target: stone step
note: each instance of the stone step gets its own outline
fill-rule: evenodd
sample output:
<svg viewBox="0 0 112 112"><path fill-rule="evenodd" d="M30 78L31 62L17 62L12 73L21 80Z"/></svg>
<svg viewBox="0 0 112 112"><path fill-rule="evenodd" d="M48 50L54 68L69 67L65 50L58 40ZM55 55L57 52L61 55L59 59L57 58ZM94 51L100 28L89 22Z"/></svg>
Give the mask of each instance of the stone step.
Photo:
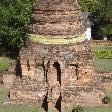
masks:
<svg viewBox="0 0 112 112"><path fill-rule="evenodd" d="M41 81L35 80L37 81L33 80L29 80L25 79L27 80L16 80L14 81L19 83L20 82L28 84L27 83L29 84L34 83L43 83L45 81Z"/></svg>
<svg viewBox="0 0 112 112"><path fill-rule="evenodd" d="M42 81L34 80L36 81L32 80L27 81L27 78L26 80L20 79L16 79L14 83L14 85L20 85L18 84L29 85L33 85L31 84L36 85L42 85L46 83L43 81Z"/></svg>
<svg viewBox="0 0 112 112"><path fill-rule="evenodd" d="M43 90L48 89L46 87L41 85L42 86L35 86L31 85L33 86L29 85L30 86L26 85L15 85L14 84L13 89L15 88L27 90Z"/></svg>
<svg viewBox="0 0 112 112"><path fill-rule="evenodd" d="M40 87L46 85L44 84L37 84L39 83L35 84L31 84L19 83L14 83L14 86L31 86L29 87L35 86Z"/></svg>
<svg viewBox="0 0 112 112"><path fill-rule="evenodd" d="M64 87L66 91L85 91L89 92L95 89L102 90L103 90L103 87L99 85L95 84L97 85L93 85L83 86L66 86Z"/></svg>
<svg viewBox="0 0 112 112"><path fill-rule="evenodd" d="M14 83L12 90L13 89L26 90L37 91L41 91L42 89L42 91L47 89L46 86L46 84L39 81L30 83L26 83L20 80L16 80Z"/></svg>

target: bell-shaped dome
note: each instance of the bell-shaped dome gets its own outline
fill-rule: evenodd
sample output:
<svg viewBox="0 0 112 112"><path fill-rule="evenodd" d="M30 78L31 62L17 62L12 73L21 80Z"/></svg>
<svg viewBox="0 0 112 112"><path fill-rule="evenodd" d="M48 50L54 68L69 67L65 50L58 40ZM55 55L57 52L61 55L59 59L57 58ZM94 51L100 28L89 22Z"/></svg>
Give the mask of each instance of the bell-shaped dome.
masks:
<svg viewBox="0 0 112 112"><path fill-rule="evenodd" d="M53 37L54 36L76 36L76 37L80 35L84 34L85 30L85 27L83 23L83 19L82 14L80 10L80 8L78 4L77 0L37 0L34 4L33 9L32 20L32 24L31 24L29 29L31 34L45 35L49 35Z"/></svg>

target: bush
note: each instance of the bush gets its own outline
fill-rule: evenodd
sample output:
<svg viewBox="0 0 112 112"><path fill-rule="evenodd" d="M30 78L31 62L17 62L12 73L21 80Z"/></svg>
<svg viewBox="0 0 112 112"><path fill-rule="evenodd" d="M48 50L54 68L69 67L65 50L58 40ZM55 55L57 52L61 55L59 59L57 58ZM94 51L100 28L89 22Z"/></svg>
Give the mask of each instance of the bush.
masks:
<svg viewBox="0 0 112 112"><path fill-rule="evenodd" d="M8 70L8 67L10 67L6 64L1 64L0 62L0 72L7 70Z"/></svg>
<svg viewBox="0 0 112 112"><path fill-rule="evenodd" d="M76 107L71 111L74 112L84 112L84 108L82 106L78 106Z"/></svg>
<svg viewBox="0 0 112 112"><path fill-rule="evenodd" d="M105 96L102 100L103 105L104 104L107 104L111 102L111 98L107 96Z"/></svg>

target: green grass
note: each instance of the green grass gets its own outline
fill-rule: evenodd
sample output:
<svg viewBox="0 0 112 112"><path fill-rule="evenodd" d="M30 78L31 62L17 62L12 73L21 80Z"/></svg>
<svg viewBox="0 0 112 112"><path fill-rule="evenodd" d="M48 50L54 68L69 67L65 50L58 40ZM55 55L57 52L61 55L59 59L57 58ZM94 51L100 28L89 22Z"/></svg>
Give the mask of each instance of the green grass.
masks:
<svg viewBox="0 0 112 112"><path fill-rule="evenodd" d="M98 72L112 72L112 59L102 59L95 58L93 59L95 70Z"/></svg>
<svg viewBox="0 0 112 112"><path fill-rule="evenodd" d="M29 106L15 105L10 106L12 105L0 105L0 112L44 112L42 110L37 107Z"/></svg>
<svg viewBox="0 0 112 112"><path fill-rule="evenodd" d="M108 108L110 107L95 107L93 108L88 108L84 109L87 110L84 112L112 112L112 107Z"/></svg>
<svg viewBox="0 0 112 112"><path fill-rule="evenodd" d="M95 70L98 72L112 72L112 47L110 46L92 46L92 51L94 58L93 59Z"/></svg>
<svg viewBox="0 0 112 112"><path fill-rule="evenodd" d="M4 57L0 57L0 72L7 70L8 70L9 67L11 62L12 62L12 60L8 58Z"/></svg>
<svg viewBox="0 0 112 112"><path fill-rule="evenodd" d="M8 90L3 87L0 87L0 104L2 104L8 95Z"/></svg>
<svg viewBox="0 0 112 112"><path fill-rule="evenodd" d="M3 87L0 87L0 112L45 112L40 108L42 107L37 107L26 105L15 105L3 104L4 100L6 99L8 94L8 90Z"/></svg>
<svg viewBox="0 0 112 112"><path fill-rule="evenodd" d="M83 107L84 111L85 112L112 112L112 106L110 107ZM72 112L72 109L69 110L65 112ZM81 110L81 112L82 112L82 111Z"/></svg>
<svg viewBox="0 0 112 112"><path fill-rule="evenodd" d="M93 52L95 57L101 59L112 59L112 47L110 46L102 46L104 47L98 46L93 46L92 49Z"/></svg>

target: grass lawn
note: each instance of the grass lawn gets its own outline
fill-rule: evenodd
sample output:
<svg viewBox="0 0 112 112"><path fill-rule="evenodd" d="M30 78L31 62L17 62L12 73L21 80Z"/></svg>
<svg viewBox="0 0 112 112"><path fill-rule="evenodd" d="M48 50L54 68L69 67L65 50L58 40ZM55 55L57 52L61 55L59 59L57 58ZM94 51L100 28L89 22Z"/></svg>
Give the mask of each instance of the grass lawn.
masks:
<svg viewBox="0 0 112 112"><path fill-rule="evenodd" d="M9 67L12 61L12 60L6 57L0 57L0 72L3 71L7 70Z"/></svg>
<svg viewBox="0 0 112 112"><path fill-rule="evenodd" d="M14 105L13 106L9 105L0 105L0 112L44 112L42 110L37 107L28 106Z"/></svg>
<svg viewBox="0 0 112 112"><path fill-rule="evenodd" d="M84 112L112 112L112 107L109 108L105 107L99 107L101 108L96 107L94 108L86 108L86 111Z"/></svg>
<svg viewBox="0 0 112 112"><path fill-rule="evenodd" d="M99 72L112 72L112 47L110 46L92 46L92 50L94 57L93 59L95 70ZM98 54L96 54L97 51Z"/></svg>
<svg viewBox="0 0 112 112"><path fill-rule="evenodd" d="M112 72L112 59L102 59L95 58L93 59L95 70L98 72Z"/></svg>

